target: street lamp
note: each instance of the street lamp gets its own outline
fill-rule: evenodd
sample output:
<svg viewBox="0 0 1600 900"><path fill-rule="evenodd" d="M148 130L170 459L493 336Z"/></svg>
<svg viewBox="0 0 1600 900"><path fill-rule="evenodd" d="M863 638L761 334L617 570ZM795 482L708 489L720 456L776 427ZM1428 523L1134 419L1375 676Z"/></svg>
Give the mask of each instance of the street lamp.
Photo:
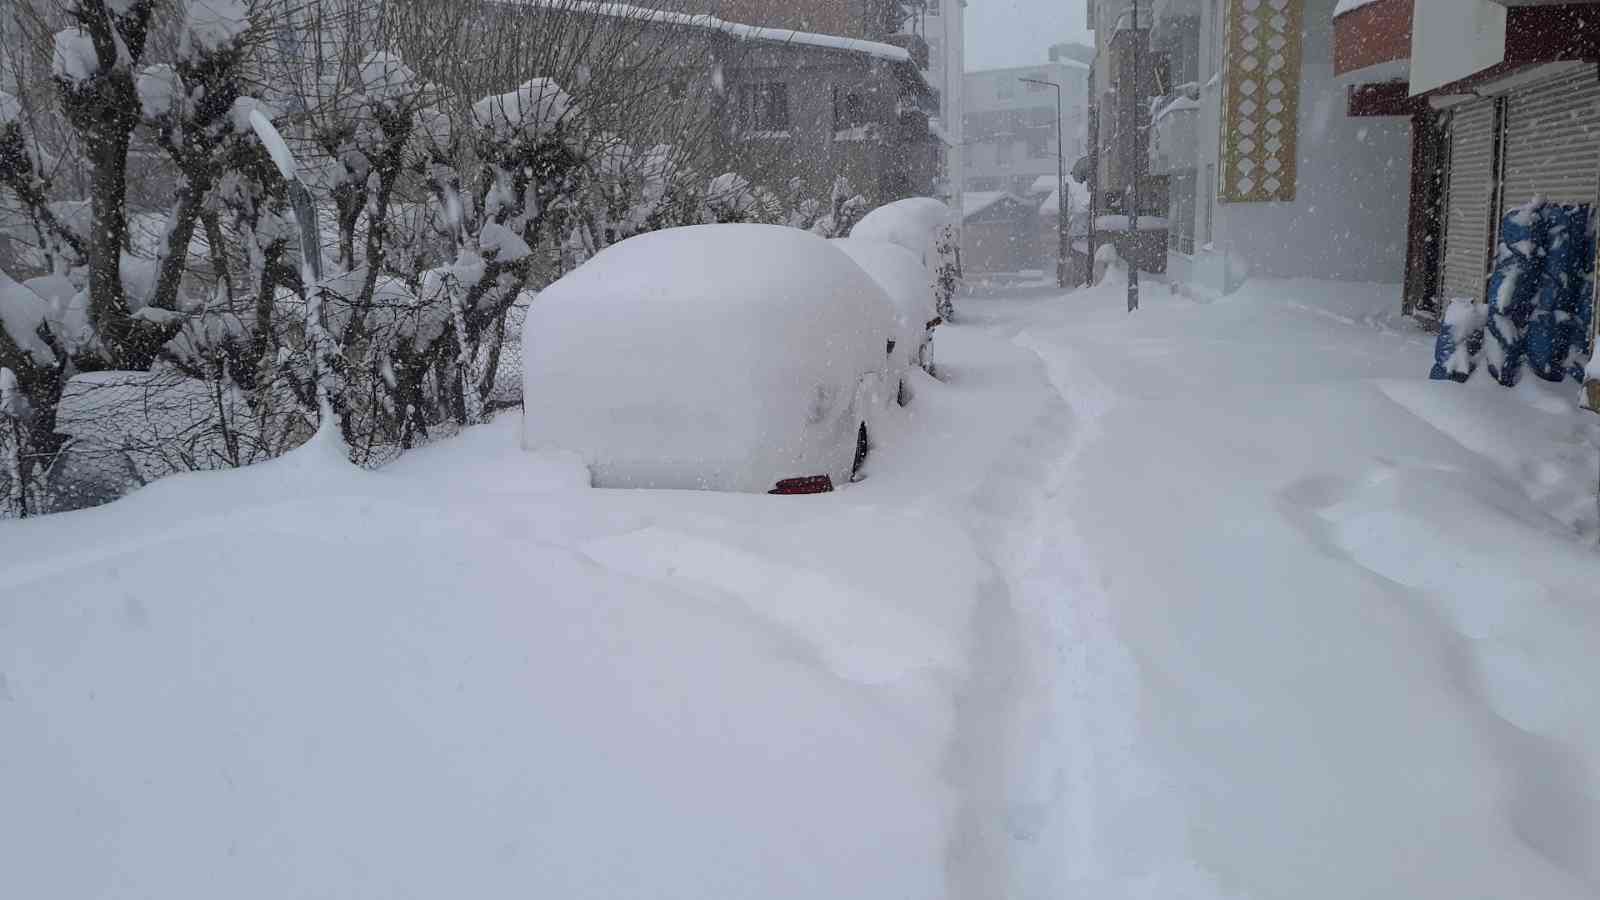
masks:
<svg viewBox="0 0 1600 900"><path fill-rule="evenodd" d="M1065 288L1067 284L1066 277L1066 262L1068 254L1068 199L1064 161L1064 146L1062 106L1062 87L1059 83L1043 79L1019 78L1021 82L1055 88L1057 112L1056 121L1057 130L1058 184L1058 246L1057 277L1058 287Z"/></svg>

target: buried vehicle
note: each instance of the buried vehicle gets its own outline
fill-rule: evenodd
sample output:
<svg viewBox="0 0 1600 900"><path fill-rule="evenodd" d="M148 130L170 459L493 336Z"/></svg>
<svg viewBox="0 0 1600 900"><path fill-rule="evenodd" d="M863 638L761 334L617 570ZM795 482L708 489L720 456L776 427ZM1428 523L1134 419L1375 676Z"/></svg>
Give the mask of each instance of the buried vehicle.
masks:
<svg viewBox="0 0 1600 900"><path fill-rule="evenodd" d="M954 296L960 280L959 245L955 216L947 205L935 199L924 197L913 197L890 202L867 213L850 231L849 238L897 244L916 256L925 268L938 315L947 320L952 317Z"/></svg>
<svg viewBox="0 0 1600 900"><path fill-rule="evenodd" d="M807 493L826 491L858 475L877 420L892 407L900 374L887 345L896 333L893 305L874 281L829 241L797 229L764 225L726 224L675 228L639 235L608 248L539 294L524 324L524 448L574 451L586 461L596 487L694 489Z"/></svg>
<svg viewBox="0 0 1600 900"><path fill-rule="evenodd" d="M891 352L904 370L914 366L932 372L932 343L934 330L942 321L938 315L935 295L925 267L913 253L898 245L881 241L852 237L833 240L833 244L848 256L880 286L893 304L896 318L895 347ZM898 390L902 405L909 400L909 385L903 370Z"/></svg>

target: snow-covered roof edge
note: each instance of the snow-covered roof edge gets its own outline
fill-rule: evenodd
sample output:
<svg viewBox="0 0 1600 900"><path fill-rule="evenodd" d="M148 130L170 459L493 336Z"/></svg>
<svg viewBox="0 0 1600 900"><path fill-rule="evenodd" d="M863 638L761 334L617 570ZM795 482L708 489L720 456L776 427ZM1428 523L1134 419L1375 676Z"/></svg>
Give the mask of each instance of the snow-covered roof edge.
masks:
<svg viewBox="0 0 1600 900"><path fill-rule="evenodd" d="M1356 10L1376 2L1378 0L1339 0L1332 13L1332 17L1336 18L1345 14Z"/></svg>
<svg viewBox="0 0 1600 900"><path fill-rule="evenodd" d="M1007 198L1019 203L1026 202L1014 194L1004 190L994 191L977 192L967 191L963 193L962 218L967 218L982 212Z"/></svg>
<svg viewBox="0 0 1600 900"><path fill-rule="evenodd" d="M913 60L906 49L879 42L840 36L750 25L728 21L706 14L693 14L641 7L620 3L565 0L502 0L507 3L546 9L556 12L582 13L697 28L724 33L737 38L807 46L858 53L897 63L909 63Z"/></svg>

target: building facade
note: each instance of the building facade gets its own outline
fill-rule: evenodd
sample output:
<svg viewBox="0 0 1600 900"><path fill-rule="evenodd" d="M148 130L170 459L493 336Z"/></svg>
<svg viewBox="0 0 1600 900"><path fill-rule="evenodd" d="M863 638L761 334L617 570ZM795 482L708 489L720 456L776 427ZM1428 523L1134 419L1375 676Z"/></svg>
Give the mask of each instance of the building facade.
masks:
<svg viewBox="0 0 1600 900"><path fill-rule="evenodd" d="M887 43L907 49L931 91L930 129L940 144L935 161L937 173L933 186L918 189L960 208L963 164L963 112L964 22L967 0L679 0L673 5L685 11L709 14L731 22Z"/></svg>
<svg viewBox="0 0 1600 900"><path fill-rule="evenodd" d="M964 46L966 0L926 0L921 8L920 24L928 49L928 78L938 93L938 112L935 118L935 129L943 145L939 188L935 196L949 203L953 209L961 209L964 189L965 147L965 69Z"/></svg>
<svg viewBox="0 0 1600 900"><path fill-rule="evenodd" d="M911 62L895 60L888 47L846 50L763 39L740 49L736 64L723 67L723 93L729 104L715 157L718 171L732 171L779 194L798 179L802 195L827 200L835 177L841 176L873 206L910 196L931 196L937 188L943 145L930 126L935 98Z"/></svg>
<svg viewBox="0 0 1600 900"><path fill-rule="evenodd" d="M932 124L939 96L927 78L927 60L916 34L887 35L891 42L724 19L707 14L666 14L624 5L580 5L516 13L546 17L597 16L630 30L633 46L671 48L663 57L644 54L656 66L668 66L677 87L656 114L694 124L695 166L709 177L732 172L772 197L829 201L839 176L871 205L935 193L944 148Z"/></svg>
<svg viewBox="0 0 1600 900"><path fill-rule="evenodd" d="M1350 112L1371 119L1404 118L1411 123L1409 208L1402 218L1407 234L1405 308L1411 312L1437 317L1451 299L1484 301L1505 216L1535 199L1594 210L1600 207L1600 81L1594 73L1600 58L1600 5L1593 3L1536 3L1507 0L1376 0L1344 11L1334 21L1337 64L1351 85Z"/></svg>
<svg viewBox="0 0 1600 900"><path fill-rule="evenodd" d="M1062 85L1060 134L1068 166L1082 154L1087 136L1087 64L1069 58L1030 66L974 71L965 74L965 191L983 193L1005 190L1021 198L1036 193L1034 186L1043 175L1055 180L1058 169L1057 91L1038 82L1051 82Z"/></svg>
<svg viewBox="0 0 1600 900"><path fill-rule="evenodd" d="M1334 0L1139 0L1135 30L1132 0L1089 0L1101 58L1095 74L1100 85L1101 192L1111 203L1127 186L1126 166L1146 169L1140 195L1166 197L1162 210L1141 203L1140 214L1165 217L1168 278L1216 294L1232 292L1248 277L1305 277L1398 283L1404 273L1406 201L1410 172L1410 122L1405 116L1352 116L1349 80L1335 72ZM1130 155L1120 141L1117 82L1141 65L1135 143L1143 153Z"/></svg>

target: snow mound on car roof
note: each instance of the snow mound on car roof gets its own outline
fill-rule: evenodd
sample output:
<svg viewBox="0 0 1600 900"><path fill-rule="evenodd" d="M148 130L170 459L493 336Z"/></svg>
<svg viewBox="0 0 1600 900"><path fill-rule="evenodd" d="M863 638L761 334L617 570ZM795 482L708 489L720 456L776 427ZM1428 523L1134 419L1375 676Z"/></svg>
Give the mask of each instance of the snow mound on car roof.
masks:
<svg viewBox="0 0 1600 900"><path fill-rule="evenodd" d="M926 263L932 259L930 249L938 228L954 223L952 212L946 204L932 198L916 197L898 200L875 209L862 218L851 230L850 237L894 243L914 253Z"/></svg>
<svg viewBox="0 0 1600 900"><path fill-rule="evenodd" d="M857 421L846 419L861 376L886 369L885 341L895 334L895 315L880 286L828 241L797 229L760 225L703 225L642 234L609 248L538 295L525 322L525 447L577 450L596 471L597 484L607 484L606 473L655 465L657 476L611 479L618 486L703 487L764 490L775 467L786 476L820 474L832 468L807 469L838 446L853 447ZM702 473L686 483L684 472Z"/></svg>

